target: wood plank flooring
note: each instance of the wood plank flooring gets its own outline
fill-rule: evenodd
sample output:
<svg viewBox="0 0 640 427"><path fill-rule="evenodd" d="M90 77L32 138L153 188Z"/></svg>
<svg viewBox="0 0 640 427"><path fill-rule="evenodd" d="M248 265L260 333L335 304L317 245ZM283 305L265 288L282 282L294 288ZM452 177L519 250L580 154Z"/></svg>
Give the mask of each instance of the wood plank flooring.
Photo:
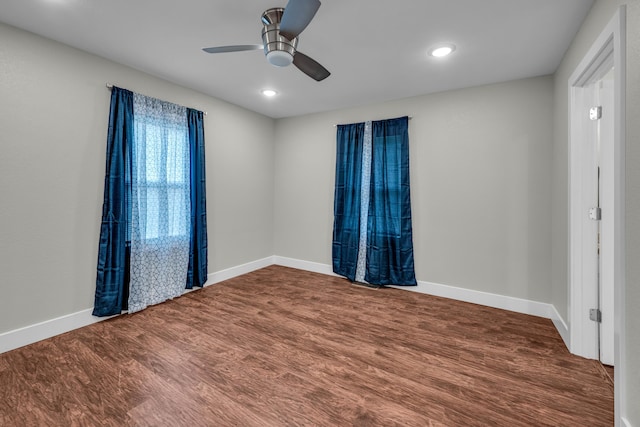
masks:
<svg viewBox="0 0 640 427"><path fill-rule="evenodd" d="M132 315L121 316L0 355L0 426L591 426L613 426L613 387L599 363L570 355L550 320L394 289L371 290L350 285L347 280L278 266L273 266L208 287Z"/></svg>

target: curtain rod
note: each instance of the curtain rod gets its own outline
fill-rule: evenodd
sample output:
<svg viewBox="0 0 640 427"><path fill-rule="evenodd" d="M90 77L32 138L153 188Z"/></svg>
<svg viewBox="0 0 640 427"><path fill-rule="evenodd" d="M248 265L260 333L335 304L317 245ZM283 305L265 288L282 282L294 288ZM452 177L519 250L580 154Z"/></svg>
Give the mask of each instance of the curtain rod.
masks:
<svg viewBox="0 0 640 427"><path fill-rule="evenodd" d="M107 81L106 86L110 91L114 86L114 85L108 82ZM209 114L206 111L205 110L203 113L205 116Z"/></svg>
<svg viewBox="0 0 640 427"><path fill-rule="evenodd" d="M408 116L408 120L412 120L413 116ZM333 127L337 127L339 125L337 124L333 124Z"/></svg>

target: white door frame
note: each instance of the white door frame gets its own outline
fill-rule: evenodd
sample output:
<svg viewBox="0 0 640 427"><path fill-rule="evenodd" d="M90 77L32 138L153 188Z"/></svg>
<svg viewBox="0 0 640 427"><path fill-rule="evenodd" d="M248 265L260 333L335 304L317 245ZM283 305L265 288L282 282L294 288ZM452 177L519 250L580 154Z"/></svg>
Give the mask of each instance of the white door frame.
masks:
<svg viewBox="0 0 640 427"><path fill-rule="evenodd" d="M607 216L613 230L610 249L613 253L612 273L614 285L614 328L615 398L616 426L620 425L620 420L626 413L624 406L625 375L626 369L624 357L624 307L623 300L625 281L624 201L625 167L624 159L625 141L625 87L626 53L625 38L626 10L622 5L589 50L568 81L569 101L569 309L569 350L574 354L593 359L598 359L598 325L588 319L589 309L597 307L597 281L588 280L594 267L594 256L585 253L584 248L591 237L593 225L588 217L589 191L594 191L581 185L595 171L590 166L594 154L587 148L590 136L585 122L588 112L582 109L586 86L599 79L610 69L614 67L614 142L601 150L612 150L609 157L613 160L613 212L603 212L603 218Z"/></svg>

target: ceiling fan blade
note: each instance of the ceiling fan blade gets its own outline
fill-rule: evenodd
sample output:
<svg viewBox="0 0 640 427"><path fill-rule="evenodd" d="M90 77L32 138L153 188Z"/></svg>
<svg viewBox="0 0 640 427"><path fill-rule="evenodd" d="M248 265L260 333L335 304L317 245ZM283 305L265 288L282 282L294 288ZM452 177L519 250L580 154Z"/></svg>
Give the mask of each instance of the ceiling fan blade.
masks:
<svg viewBox="0 0 640 427"><path fill-rule="evenodd" d="M320 0L290 0L285 8L280 24L280 35L290 40L292 40L298 36L309 24L315 15L321 4Z"/></svg>
<svg viewBox="0 0 640 427"><path fill-rule="evenodd" d="M293 63L296 67L309 76L317 81L321 81L328 77L331 73L319 63L301 52L297 51L294 56Z"/></svg>
<svg viewBox="0 0 640 427"><path fill-rule="evenodd" d="M242 45L224 46L204 48L202 50L208 53L222 53L244 51L257 50L261 50L265 47L261 44L254 44L250 45Z"/></svg>

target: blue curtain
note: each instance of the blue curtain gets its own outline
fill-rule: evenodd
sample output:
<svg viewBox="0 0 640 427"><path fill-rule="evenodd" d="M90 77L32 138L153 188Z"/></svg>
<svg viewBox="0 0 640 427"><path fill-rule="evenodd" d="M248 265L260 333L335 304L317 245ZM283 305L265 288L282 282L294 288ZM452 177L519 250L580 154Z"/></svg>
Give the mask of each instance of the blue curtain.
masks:
<svg viewBox="0 0 640 427"><path fill-rule="evenodd" d="M207 240L206 197L205 154L203 118L203 112L188 108L187 112L188 116L189 140L191 161L191 231L190 252L186 288L190 290L194 286L202 287L207 279L207 267L208 263Z"/></svg>
<svg viewBox="0 0 640 427"><path fill-rule="evenodd" d="M409 178L409 154L408 117L372 122L372 139L371 189L367 231L367 262L365 280L369 283L381 285L416 285L412 237L412 225Z"/></svg>
<svg viewBox="0 0 640 427"><path fill-rule="evenodd" d="M367 283L378 285L416 285L412 238L411 209L409 185L409 158L408 117L394 119L338 126L337 136L336 179L335 187L333 243L332 248L334 272L355 281L358 257L363 257L362 251L366 251L364 279ZM369 192L364 198L361 191L363 180L367 180ZM361 232L360 218L366 218L366 232ZM363 149L370 146L370 156L363 156ZM361 200L368 200L368 206L362 206ZM371 133L365 132L366 126L371 126ZM364 138L371 138L369 146ZM370 161L370 168L362 164ZM366 215L361 215L362 209L366 209Z"/></svg>
<svg viewBox="0 0 640 427"><path fill-rule="evenodd" d="M360 235L361 174L365 126L364 122L355 124L337 126L337 145L334 202L334 222L332 247L333 271L354 281L356 273Z"/></svg>
<svg viewBox="0 0 640 427"><path fill-rule="evenodd" d="M105 185L98 259L95 300L93 316L105 316L118 314L126 307L128 295L128 279L127 244L131 212L130 205L130 172L131 144L133 140L133 93L127 90L114 87L112 90L108 130L107 145Z"/></svg>

